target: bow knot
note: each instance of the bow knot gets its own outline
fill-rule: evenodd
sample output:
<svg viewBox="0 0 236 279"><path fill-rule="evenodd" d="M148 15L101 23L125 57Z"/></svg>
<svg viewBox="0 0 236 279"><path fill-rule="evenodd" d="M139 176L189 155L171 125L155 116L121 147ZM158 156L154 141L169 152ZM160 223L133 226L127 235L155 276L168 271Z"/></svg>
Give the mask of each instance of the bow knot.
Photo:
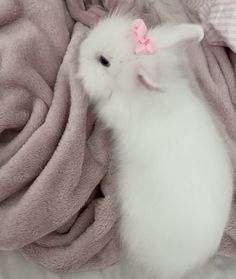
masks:
<svg viewBox="0 0 236 279"><path fill-rule="evenodd" d="M147 54L153 54L154 52L153 44L152 43L150 39L145 38L145 36L147 32L147 28L143 20L141 19L138 19L134 20L131 27L131 31L134 36L136 45L135 52L135 54L140 54L138 53Z"/></svg>

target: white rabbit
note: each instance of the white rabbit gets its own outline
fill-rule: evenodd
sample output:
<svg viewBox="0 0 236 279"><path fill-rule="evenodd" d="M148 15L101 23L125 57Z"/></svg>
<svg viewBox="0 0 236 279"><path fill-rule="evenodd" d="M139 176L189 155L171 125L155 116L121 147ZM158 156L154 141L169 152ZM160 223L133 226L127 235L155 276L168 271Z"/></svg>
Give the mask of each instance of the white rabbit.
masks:
<svg viewBox="0 0 236 279"><path fill-rule="evenodd" d="M107 128L111 129L114 139L114 148L113 152L118 164L117 187L121 210L120 231L124 249L130 259L147 271L161 279L179 279L202 264L217 251L227 222L231 206L233 181L231 165L224 142L214 123L213 117L202 100L195 95L183 71L187 64L187 59L182 50L189 44L201 41L203 37L203 30L199 25L189 24L181 24L176 26L166 25L148 31L147 36L152 42L155 54L135 53L136 44L130 31L133 20L127 17L112 16L101 21L88 35L81 45L80 53L79 76L91 102L94 103L97 114Z"/></svg>

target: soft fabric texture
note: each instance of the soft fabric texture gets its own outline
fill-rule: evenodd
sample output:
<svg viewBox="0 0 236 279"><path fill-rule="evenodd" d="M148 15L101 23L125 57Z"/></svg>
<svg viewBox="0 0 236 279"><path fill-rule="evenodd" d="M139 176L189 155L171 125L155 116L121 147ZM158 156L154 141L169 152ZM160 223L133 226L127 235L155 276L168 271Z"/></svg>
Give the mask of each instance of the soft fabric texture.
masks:
<svg viewBox="0 0 236 279"><path fill-rule="evenodd" d="M109 161L109 147L106 132L100 128L87 108L83 92L77 79L79 43L87 29L79 23L91 26L97 22L98 18L117 5L119 0L105 0L101 7L100 1L64 0L0 0L0 88L0 249L18 249L30 260L53 272L63 272L102 267L116 262L119 258L119 239L117 233L118 214L115 193L115 186L112 179L114 170ZM201 47L195 47L190 50L194 73L205 94L206 99L218 116L236 168L236 93L235 77L236 67L236 59L233 53L221 47L209 46L205 41ZM168 0L156 0L157 13L152 7L137 0L130 0L122 3L127 11L135 7L148 26L167 20L183 22L199 20L197 13L192 15L193 9L190 2L186 0L185 13L178 1ZM228 255L236 255L236 207L234 207L230 224L227 229L221 252Z"/></svg>
<svg viewBox="0 0 236 279"><path fill-rule="evenodd" d="M119 263L114 265L113 266L98 270L75 273L62 274L60 275L44 270L38 266L27 261L16 251L12 251L6 252L0 251L0 278L3 279L58 279L126 279L121 275L121 271ZM236 273L236 258L220 257L219 256L212 259L204 268L200 270L192 277L187 279L235 279ZM131 278L140 279L144 279L143 275L137 273Z"/></svg>
<svg viewBox="0 0 236 279"><path fill-rule="evenodd" d="M0 251L0 278L3 279L126 279L127 277L122 276L120 265L119 263L109 267L102 269L90 271L62 274L56 274L43 269L38 266L34 264L30 263L24 259L20 253L16 251ZM191 277L187 279L236 279L236 258L232 258L224 257L217 256L208 263L204 267ZM145 279L142 273L140 274L138 270L133 276L128 278Z"/></svg>
<svg viewBox="0 0 236 279"><path fill-rule="evenodd" d="M0 5L1 16L0 21L1 68L0 79L1 90L0 117L1 140L0 151L0 201L0 249L20 249L27 257L48 269L56 272L74 269L102 266L114 263L117 259L118 240L115 225L117 219L114 185L110 183L109 176L103 179L109 168L106 136L93 120L91 114L87 115L87 105L82 91L75 76L77 69L78 46L85 30L82 25L75 26L71 40L73 22L63 1L47 0L43 1L33 0L11 1L1 0Z"/></svg>
<svg viewBox="0 0 236 279"><path fill-rule="evenodd" d="M207 0L209 1L201 0L187 0L190 4L198 13L205 30L205 37L209 44L221 46L225 46L231 48L236 54L236 37L235 33L236 13L236 0Z"/></svg>

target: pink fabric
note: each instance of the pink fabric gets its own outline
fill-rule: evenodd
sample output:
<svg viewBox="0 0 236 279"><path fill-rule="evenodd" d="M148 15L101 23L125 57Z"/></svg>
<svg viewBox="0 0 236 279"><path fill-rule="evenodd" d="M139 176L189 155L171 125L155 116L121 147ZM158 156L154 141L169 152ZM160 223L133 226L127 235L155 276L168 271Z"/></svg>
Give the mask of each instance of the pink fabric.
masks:
<svg viewBox="0 0 236 279"><path fill-rule="evenodd" d="M230 48L236 53L236 0L210 0L206 1L198 0L190 0L191 4L197 11L201 20L201 22L205 30L205 36L209 44L214 45L222 46L226 46Z"/></svg>
<svg viewBox="0 0 236 279"><path fill-rule="evenodd" d="M154 53L153 45L150 39L145 38L145 36L147 32L147 28L143 20L141 19L137 19L133 21L131 28L131 32L134 37L136 45L135 48L135 53L138 54L150 54Z"/></svg>

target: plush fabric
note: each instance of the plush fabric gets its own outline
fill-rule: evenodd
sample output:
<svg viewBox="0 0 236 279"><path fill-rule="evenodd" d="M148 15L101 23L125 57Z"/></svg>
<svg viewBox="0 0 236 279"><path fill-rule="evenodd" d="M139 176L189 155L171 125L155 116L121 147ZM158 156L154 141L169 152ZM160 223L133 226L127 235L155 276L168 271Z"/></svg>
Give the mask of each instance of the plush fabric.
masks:
<svg viewBox="0 0 236 279"><path fill-rule="evenodd" d="M102 269L90 271L61 274L56 274L43 269L38 266L27 261L16 251L0 251L0 278L3 279L71 279L124 279L123 270L119 263L109 267ZM188 279L236 279L236 258L232 258L216 256L211 260L202 268L192 275ZM138 270L133 272L135 273L133 277L129 277L127 278L144 279L143 273Z"/></svg>
<svg viewBox="0 0 236 279"><path fill-rule="evenodd" d="M199 15L202 24L205 30L205 36L209 44L228 47L236 53L236 37L235 33L236 13L236 1L232 0L210 0L206 1L202 0L186 0L185 2L189 4Z"/></svg>
<svg viewBox="0 0 236 279"><path fill-rule="evenodd" d="M1 0L0 5L0 47L1 51L0 96L0 162L1 166L0 173L0 249L20 249L27 257L45 267L56 272L69 270L75 267L94 267L114 263L117 259L118 238L115 229L117 218L114 191L114 185L110 183L109 178L103 179L108 172L109 166L106 136L88 112L86 100L76 78L78 49L86 28L78 23L72 34L73 22L63 1L47 0L43 1L33 0Z"/></svg>

